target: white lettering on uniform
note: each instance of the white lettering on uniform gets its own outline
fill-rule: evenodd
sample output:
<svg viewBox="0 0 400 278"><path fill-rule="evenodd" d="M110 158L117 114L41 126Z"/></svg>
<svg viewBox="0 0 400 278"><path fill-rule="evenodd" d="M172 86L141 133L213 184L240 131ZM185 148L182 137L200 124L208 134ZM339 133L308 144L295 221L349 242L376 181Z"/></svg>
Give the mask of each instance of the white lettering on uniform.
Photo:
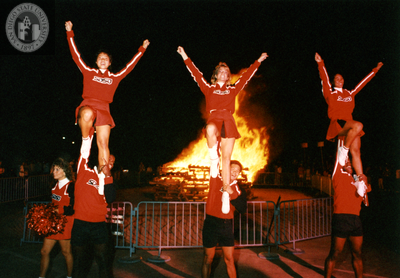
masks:
<svg viewBox="0 0 400 278"><path fill-rule="evenodd" d="M343 96L338 96L337 102L338 101L347 102L351 102L352 101L352 97L350 96L349 96L345 98L341 97Z"/></svg>
<svg viewBox="0 0 400 278"><path fill-rule="evenodd" d="M215 90L214 89L213 94L222 95L226 95L230 94L230 90L220 91L222 90Z"/></svg>
<svg viewBox="0 0 400 278"><path fill-rule="evenodd" d="M95 81L99 83L104 84L111 85L113 81L113 79L109 78L100 77L94 76L93 79L93 81Z"/></svg>

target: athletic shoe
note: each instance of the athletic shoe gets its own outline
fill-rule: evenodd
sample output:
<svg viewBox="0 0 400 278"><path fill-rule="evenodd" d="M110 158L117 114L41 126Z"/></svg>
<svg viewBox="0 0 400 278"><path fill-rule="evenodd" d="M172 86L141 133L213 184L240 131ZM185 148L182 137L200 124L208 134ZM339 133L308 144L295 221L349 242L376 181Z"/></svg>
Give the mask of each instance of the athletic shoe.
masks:
<svg viewBox="0 0 400 278"><path fill-rule="evenodd" d="M210 168L210 175L212 178L216 178L219 173L219 163L220 159L218 158L214 159L211 159Z"/></svg>
<svg viewBox="0 0 400 278"><path fill-rule="evenodd" d="M344 146L340 146L339 148L338 146L337 157L338 161L341 166L344 166L346 162L346 160L348 156L348 148L347 150Z"/></svg>
<svg viewBox="0 0 400 278"><path fill-rule="evenodd" d="M230 200L229 193L225 191L224 191L222 195L222 211L224 214L228 214L230 210Z"/></svg>

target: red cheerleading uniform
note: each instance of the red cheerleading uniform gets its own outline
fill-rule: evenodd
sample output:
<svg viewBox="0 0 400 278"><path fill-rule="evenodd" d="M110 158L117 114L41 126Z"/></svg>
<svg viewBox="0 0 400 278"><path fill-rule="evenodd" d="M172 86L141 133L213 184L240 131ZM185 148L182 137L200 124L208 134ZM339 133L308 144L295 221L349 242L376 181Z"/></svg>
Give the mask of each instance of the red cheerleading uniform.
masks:
<svg viewBox="0 0 400 278"><path fill-rule="evenodd" d="M338 165L338 161L336 161L335 171L333 174L332 180L334 192L334 214L351 214L359 216L360 215L361 205L363 198L357 194L357 190L353 176L345 171Z"/></svg>
<svg viewBox="0 0 400 278"><path fill-rule="evenodd" d="M129 74L133 69L143 55L146 49L141 45L138 52L126 66L122 70L115 74L107 70L103 73L98 69L91 68L86 65L82 59L74 40L74 33L72 30L67 32L67 37L70 50L73 59L83 75L83 91L82 98L85 100L76 108L76 118L78 115L79 109L83 106L89 106L94 110L96 118L95 126L110 125L112 129L115 125L110 113L109 104L112 103L115 92L121 80Z"/></svg>
<svg viewBox="0 0 400 278"><path fill-rule="evenodd" d="M92 169L87 165L88 159L82 157L82 154L79 159L77 173L77 179L75 185L75 202L74 206L75 214L74 213L75 219L77 219L88 222L106 222L107 204L106 197L107 193L106 186L113 186L113 177L106 177L104 182L105 184L105 191L104 195L100 195L98 190L100 182L96 169Z"/></svg>
<svg viewBox="0 0 400 278"><path fill-rule="evenodd" d="M69 189L68 191L69 187L72 183L72 190L73 188L73 183L66 178L65 179L57 182L55 186L52 190L52 203L58 205L58 214L64 214L64 206L67 207L71 206L73 202L71 197L70 199ZM46 237L47 239L60 240L66 240L71 239L71 231L73 226L74 220L74 216L70 216L66 215L67 221L65 225L63 233L60 233Z"/></svg>
<svg viewBox="0 0 400 278"><path fill-rule="evenodd" d="M210 84L204 79L203 75L189 58L183 61L184 62L192 76L197 83L205 97L206 101L206 109L210 114L207 124L213 122L217 127L221 134L222 125L224 124L227 138L240 138L233 115L235 111L235 99L238 93L241 91L256 72L261 63L256 60L238 80L231 86L227 86L225 85L221 87L219 84Z"/></svg>
<svg viewBox="0 0 400 278"><path fill-rule="evenodd" d="M378 71L378 69L374 68L371 73L370 73L362 80L357 85L354 89L350 91L346 89L342 88L342 91L338 90L338 88L332 88L330 83L328 74L323 61L318 62L318 68L320 76L322 83L322 89L323 95L328 105L328 116L330 120L330 123L326 137L327 140L333 141L340 131L341 131L342 127L338 124L337 120L344 120L346 121L353 120L352 114L355 106L354 96L373 78ZM365 133L361 132L360 137Z"/></svg>
<svg viewBox="0 0 400 278"><path fill-rule="evenodd" d="M222 193L220 190L223 185L222 179L219 174L216 178L210 177L209 191L206 206L206 214L219 218L224 219L233 219L235 214L233 214L235 207L230 203L230 210L228 214L222 213ZM238 184L237 186L237 180L229 185L233 188L233 193L229 195L231 200L236 199L241 193Z"/></svg>

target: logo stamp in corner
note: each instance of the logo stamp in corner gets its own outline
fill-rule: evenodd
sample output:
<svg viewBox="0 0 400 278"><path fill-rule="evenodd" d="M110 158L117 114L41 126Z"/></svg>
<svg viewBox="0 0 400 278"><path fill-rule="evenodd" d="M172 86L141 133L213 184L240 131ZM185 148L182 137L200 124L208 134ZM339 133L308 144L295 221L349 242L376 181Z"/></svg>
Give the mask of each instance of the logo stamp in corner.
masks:
<svg viewBox="0 0 400 278"><path fill-rule="evenodd" d="M45 43L49 33L49 21L44 11L37 5L30 3L22 3L15 7L8 15L6 23L6 28L7 38L14 48L22 52L33 52L39 49Z"/></svg>

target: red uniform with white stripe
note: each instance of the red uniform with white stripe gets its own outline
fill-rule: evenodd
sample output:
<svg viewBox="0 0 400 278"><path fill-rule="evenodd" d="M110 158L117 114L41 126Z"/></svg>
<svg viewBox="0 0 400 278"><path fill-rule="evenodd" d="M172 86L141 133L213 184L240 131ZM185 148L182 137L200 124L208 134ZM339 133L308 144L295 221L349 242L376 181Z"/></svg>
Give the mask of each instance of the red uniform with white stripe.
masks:
<svg viewBox="0 0 400 278"><path fill-rule="evenodd" d="M99 178L95 170L88 167L88 159L83 158L81 156L78 163L77 178L75 185L75 203L74 207L75 213L74 215L76 220L77 219L89 222L103 222L107 219L105 219L107 211L107 203L104 195L100 195L98 190L99 186ZM108 178L105 178L105 184L112 184L112 177Z"/></svg>
<svg viewBox="0 0 400 278"><path fill-rule="evenodd" d="M112 103L115 92L121 80L129 74L133 69L143 55L146 50L143 46L140 46L139 51L126 66L122 70L115 74L107 70L103 73L98 69L91 68L86 65L82 59L74 40L74 33L72 30L67 32L67 37L70 50L73 59L83 75L83 92L82 97L84 100L76 110L76 116L80 106L89 106L96 110L98 105L102 113L109 114L109 103ZM106 122L98 122L99 119L96 120L96 125L105 125L110 124L113 128L115 125L110 114L107 118L106 114L103 120Z"/></svg>
<svg viewBox="0 0 400 278"><path fill-rule="evenodd" d="M70 204L70 198L68 192L67 194L68 187L71 183L71 181L68 181L64 186L60 188L59 183L60 185L60 181L59 181L52 190L52 203L58 205L58 213L60 214L64 214L64 206L69 206ZM67 222L65 225L63 233L60 233L46 237L46 238L56 240L64 240L71 239L71 232L74 221L74 216L66 216L67 220Z"/></svg>
<svg viewBox="0 0 400 278"><path fill-rule="evenodd" d="M318 68L320 76L322 83L322 87L323 95L328 105L328 116L331 121L328 130L327 134L326 139L332 141L338 134L342 128L337 122L337 120L343 120L347 121L353 119L352 115L355 105L354 97L375 75L378 70L379 69L375 68L362 80L357 85L354 89L350 91L346 89L342 88L341 92L338 88L332 88L330 83L328 74L323 61L318 63ZM363 135L364 133L360 134Z"/></svg>
<svg viewBox="0 0 400 278"><path fill-rule="evenodd" d="M338 167L335 172L332 178L334 193L334 214L347 214L360 215L361 206L362 198L356 193L357 189L355 185L355 181L352 175L344 171L343 171L342 167Z"/></svg>
<svg viewBox="0 0 400 278"><path fill-rule="evenodd" d="M361 208L361 202L364 199L357 194L357 189L355 185L355 181L352 175L345 171L344 171L342 166L338 162L338 158L336 157L335 165L334 170L332 176L332 181L334 192L334 214L351 214L359 216ZM338 147L343 145L344 141L344 137L339 135L338 142Z"/></svg>
<svg viewBox="0 0 400 278"><path fill-rule="evenodd" d="M187 68L205 96L206 102L206 111L210 113L210 116L207 123L212 122L216 124L220 133L221 131L222 123L225 123L226 135L227 138L240 138L240 135L237 130L235 121L232 115L235 111L235 99L238 93L241 91L256 72L261 63L256 60L236 82L234 85L230 86L223 85L222 87L218 84L210 84L204 79L203 75L189 58L183 61L186 64Z"/></svg>
<svg viewBox="0 0 400 278"><path fill-rule="evenodd" d="M223 185L222 179L219 175L215 178L210 177L209 191L206 206L206 214L223 219L233 219L234 215L233 213L236 208L230 203L230 210L228 214L224 214L221 209L222 207L222 193L220 190ZM229 195L231 200L236 199L241 193L236 180L230 185L234 192Z"/></svg>

